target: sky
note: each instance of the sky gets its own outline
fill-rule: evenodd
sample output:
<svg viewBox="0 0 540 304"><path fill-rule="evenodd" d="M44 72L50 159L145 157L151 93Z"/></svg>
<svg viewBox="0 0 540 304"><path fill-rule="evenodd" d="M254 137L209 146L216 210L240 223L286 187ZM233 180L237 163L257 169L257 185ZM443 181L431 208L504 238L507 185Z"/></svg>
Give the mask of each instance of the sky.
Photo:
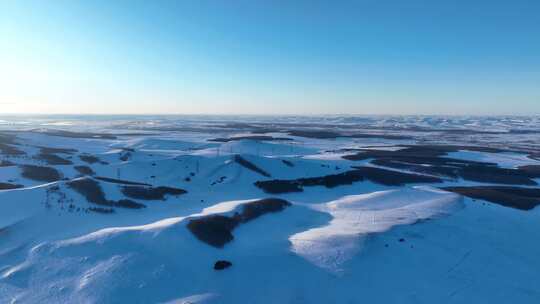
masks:
<svg viewBox="0 0 540 304"><path fill-rule="evenodd" d="M132 0L50 0L0 0L0 113L45 114L323 114L392 114L515 115L540 114L540 1L536 0L466 0L394 0L323 1L319 0L216 0L154 1Z"/></svg>

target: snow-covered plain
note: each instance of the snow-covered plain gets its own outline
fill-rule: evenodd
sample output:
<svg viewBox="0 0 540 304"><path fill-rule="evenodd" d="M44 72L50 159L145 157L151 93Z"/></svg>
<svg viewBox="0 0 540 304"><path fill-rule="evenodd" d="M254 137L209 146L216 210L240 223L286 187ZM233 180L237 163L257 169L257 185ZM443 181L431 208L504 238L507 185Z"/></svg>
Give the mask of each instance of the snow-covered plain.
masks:
<svg viewBox="0 0 540 304"><path fill-rule="evenodd" d="M441 177L441 183L391 185L377 178L367 178L334 186L306 185L296 192L268 193L255 185L257 181L298 180L344 174L358 166L383 167L370 164L371 158L354 161L342 157L362 151L398 152L412 145L463 145L443 155L452 159L490 163L505 169L539 165L540 119L533 117L194 117L0 117L0 183L15 185L19 188L0 190L0 303L510 303L540 303L540 209L522 210L445 191L441 186L500 185L468 176L452 177L426 172L418 173L409 168L385 168L394 171ZM199 240L188 227L190 221L217 216L233 218L252 202L269 197L285 199L292 205L242 223L231 232L235 239L218 248ZM107 203L128 198L145 205L141 210L94 203L72 186L73 182L90 179L100 185ZM129 198L119 180L184 189L187 193L179 195L166 194L163 199ZM37 180L24 174L24 165L43 166L56 169L61 177L53 181ZM39 154L56 155L70 164L52 164ZM231 261L232 266L223 270L213 270L217 260ZM467 149L467 145L508 151ZM81 165L92 169L92 174L80 172ZM43 147L75 150L47 150ZM8 152L14 147L23 153ZM531 180L538 183L540 179L532 175Z"/></svg>

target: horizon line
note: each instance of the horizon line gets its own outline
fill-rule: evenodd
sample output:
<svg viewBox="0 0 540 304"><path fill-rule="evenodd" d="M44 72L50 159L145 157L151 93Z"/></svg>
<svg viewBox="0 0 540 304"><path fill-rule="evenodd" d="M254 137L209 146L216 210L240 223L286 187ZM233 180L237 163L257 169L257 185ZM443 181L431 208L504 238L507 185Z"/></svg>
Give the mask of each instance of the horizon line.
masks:
<svg viewBox="0 0 540 304"><path fill-rule="evenodd" d="M457 114L451 114L437 113L429 114L421 113L415 114L379 113L369 114L371 113L357 114L331 113L320 113L316 114L310 113L306 114L290 113L281 114L255 113L176 113L172 114L166 113L33 113L13 112L1 113L0 111L0 116L258 116L262 117L283 116L302 116L306 117L329 116L347 116L351 117L372 116L442 116L453 117L468 116L472 117L491 116L491 117L498 116L506 116L523 117L540 116L540 113L526 114Z"/></svg>

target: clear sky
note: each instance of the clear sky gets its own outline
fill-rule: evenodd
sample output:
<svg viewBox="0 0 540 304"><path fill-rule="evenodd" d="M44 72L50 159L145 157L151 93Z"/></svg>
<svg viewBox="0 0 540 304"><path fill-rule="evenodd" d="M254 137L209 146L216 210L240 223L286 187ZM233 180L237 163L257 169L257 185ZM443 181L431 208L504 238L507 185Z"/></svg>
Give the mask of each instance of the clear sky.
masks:
<svg viewBox="0 0 540 304"><path fill-rule="evenodd" d="M0 1L0 113L141 113L188 114L192 113L249 114L540 114L540 0L444 0L368 0L344 1L298 0L294 1L222 0L165 1L77 0Z"/></svg>

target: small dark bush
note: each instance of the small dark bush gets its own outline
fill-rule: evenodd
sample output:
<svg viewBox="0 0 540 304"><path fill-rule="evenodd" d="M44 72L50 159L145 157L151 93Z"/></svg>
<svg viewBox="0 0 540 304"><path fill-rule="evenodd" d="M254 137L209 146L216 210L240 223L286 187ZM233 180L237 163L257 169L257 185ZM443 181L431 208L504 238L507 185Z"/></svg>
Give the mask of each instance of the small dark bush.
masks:
<svg viewBox="0 0 540 304"><path fill-rule="evenodd" d="M232 266L232 263L228 261L224 260L218 260L220 261L216 261L214 265L214 270L223 270Z"/></svg>
<svg viewBox="0 0 540 304"><path fill-rule="evenodd" d="M131 152L126 152L128 153L123 153L120 157L119 159L122 161L128 161L131 157L132 156Z"/></svg>

